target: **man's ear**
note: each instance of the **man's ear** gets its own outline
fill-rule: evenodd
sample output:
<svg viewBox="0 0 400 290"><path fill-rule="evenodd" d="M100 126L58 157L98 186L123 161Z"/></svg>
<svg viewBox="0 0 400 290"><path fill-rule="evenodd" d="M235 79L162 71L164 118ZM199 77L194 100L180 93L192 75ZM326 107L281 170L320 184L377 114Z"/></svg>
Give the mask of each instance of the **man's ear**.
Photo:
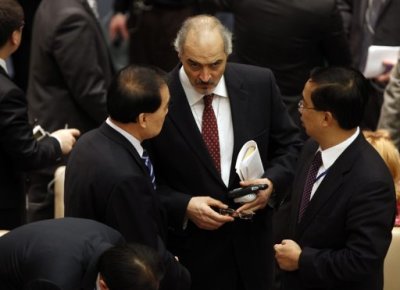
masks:
<svg viewBox="0 0 400 290"><path fill-rule="evenodd" d="M140 113L137 119L138 124L143 128L146 128L147 126L147 121L146 114L144 113Z"/></svg>
<svg viewBox="0 0 400 290"><path fill-rule="evenodd" d="M16 31L15 29L11 35L10 40L12 45L15 46L19 46L19 45L21 41L21 31L17 30Z"/></svg>
<svg viewBox="0 0 400 290"><path fill-rule="evenodd" d="M330 126L334 120L334 118L331 112L327 111L324 112L324 117L323 122L324 126Z"/></svg>
<svg viewBox="0 0 400 290"><path fill-rule="evenodd" d="M109 290L109 289L101 274L99 276L99 284L100 290Z"/></svg>

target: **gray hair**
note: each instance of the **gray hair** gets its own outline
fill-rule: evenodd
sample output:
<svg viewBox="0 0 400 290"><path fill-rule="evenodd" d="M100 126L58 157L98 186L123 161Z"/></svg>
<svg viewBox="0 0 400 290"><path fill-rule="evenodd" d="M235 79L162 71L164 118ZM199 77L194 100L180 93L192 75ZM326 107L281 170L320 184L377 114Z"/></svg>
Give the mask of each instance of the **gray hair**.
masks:
<svg viewBox="0 0 400 290"><path fill-rule="evenodd" d="M185 20L181 28L178 32L177 36L173 43L176 51L181 55L188 33L193 30L202 31L211 31L215 29L219 31L224 43L224 52L229 56L232 52L232 34L216 17L208 15L203 15L192 16Z"/></svg>

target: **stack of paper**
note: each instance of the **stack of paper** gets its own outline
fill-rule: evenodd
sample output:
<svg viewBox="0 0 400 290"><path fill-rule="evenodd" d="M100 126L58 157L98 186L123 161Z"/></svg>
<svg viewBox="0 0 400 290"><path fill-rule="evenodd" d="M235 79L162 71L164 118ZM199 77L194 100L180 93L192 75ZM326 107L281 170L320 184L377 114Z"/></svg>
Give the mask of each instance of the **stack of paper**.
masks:
<svg viewBox="0 0 400 290"><path fill-rule="evenodd" d="M256 141L250 140L244 144L238 155L235 167L237 173L242 181L260 178L264 174L264 170L260 155Z"/></svg>

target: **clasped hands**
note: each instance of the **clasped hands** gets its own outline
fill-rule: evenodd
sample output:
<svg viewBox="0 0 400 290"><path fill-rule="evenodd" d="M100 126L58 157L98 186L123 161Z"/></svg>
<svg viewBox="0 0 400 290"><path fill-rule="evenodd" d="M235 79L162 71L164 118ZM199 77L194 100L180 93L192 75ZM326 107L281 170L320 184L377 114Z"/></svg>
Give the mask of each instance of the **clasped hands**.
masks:
<svg viewBox="0 0 400 290"><path fill-rule="evenodd" d="M227 215L223 215L216 211L215 208L222 209L227 209L229 206L216 199L206 196L197 196L191 198L187 207L187 217L201 229L209 230L213 230L217 229L226 223L234 221L234 217ZM246 186L254 184L268 184L268 188L264 190L259 190L256 199L251 202L244 204L235 211L239 212L246 211L251 211L255 212L260 209L265 208L273 190L273 185L271 181L266 178L252 180L243 181L239 184L242 186Z"/></svg>

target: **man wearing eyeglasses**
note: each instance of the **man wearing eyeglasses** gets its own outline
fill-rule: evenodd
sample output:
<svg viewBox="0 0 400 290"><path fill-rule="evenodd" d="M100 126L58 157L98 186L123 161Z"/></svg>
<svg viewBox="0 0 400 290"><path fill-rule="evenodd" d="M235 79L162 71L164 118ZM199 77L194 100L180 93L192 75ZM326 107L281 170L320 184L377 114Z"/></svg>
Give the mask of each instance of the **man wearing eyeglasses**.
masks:
<svg viewBox="0 0 400 290"><path fill-rule="evenodd" d="M301 119L307 133L311 138L305 145L299 160L291 198L290 229L282 243L274 245L278 264L284 272L282 278L282 290L326 289L333 290L383 290L383 262L390 243L396 205L393 181L387 167L377 152L364 138L360 131L359 127L369 95L369 83L360 72L350 69L332 67L314 70L304 87L302 100L299 104Z"/></svg>

